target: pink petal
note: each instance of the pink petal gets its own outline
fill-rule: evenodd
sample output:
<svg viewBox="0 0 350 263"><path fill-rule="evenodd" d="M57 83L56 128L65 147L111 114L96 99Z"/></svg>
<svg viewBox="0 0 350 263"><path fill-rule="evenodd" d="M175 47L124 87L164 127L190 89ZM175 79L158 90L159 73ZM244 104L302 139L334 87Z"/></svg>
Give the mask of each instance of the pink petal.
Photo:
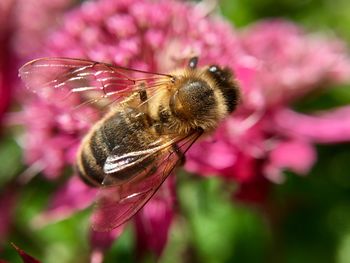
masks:
<svg viewBox="0 0 350 263"><path fill-rule="evenodd" d="M121 226L116 228L108 232L97 232L92 229L90 231L90 245L92 250L90 260L91 263L101 263L103 262L104 254L105 251L110 248L114 241L122 234L124 229L124 225Z"/></svg>
<svg viewBox="0 0 350 263"><path fill-rule="evenodd" d="M350 106L346 106L340 108L312 115L308 115L295 112L291 110L282 110L276 113L274 121L275 121L277 129L281 132L295 137L302 137L306 140L317 143L336 143L348 141L350 140Z"/></svg>
<svg viewBox="0 0 350 263"><path fill-rule="evenodd" d="M158 258L160 256L167 242L169 229L174 216L173 206L175 195L174 191L175 191L173 179L170 176L155 195L135 217L138 252L141 254L149 250L155 253Z"/></svg>
<svg viewBox="0 0 350 263"><path fill-rule="evenodd" d="M253 91L245 99L245 103L251 104L251 100L258 102L264 102L261 106L265 105L272 107L276 105L283 105L299 99L319 87L326 82L331 83L339 83L350 80L350 60L345 47L345 44L336 39L330 39L314 34L307 34L304 32L293 23L281 20L266 20L257 23L249 27L241 37L242 45L246 52L257 59L260 65L257 75L257 81ZM260 107L257 103L255 107Z"/></svg>
<svg viewBox="0 0 350 263"><path fill-rule="evenodd" d="M310 169L316 160L316 153L314 147L309 143L304 141L298 140L294 140L292 141L284 141L278 144L270 153L269 158L269 162L264 169L266 177L272 181L278 183L282 183L283 179L281 172L282 169L289 169L297 173L302 174L306 174Z"/></svg>
<svg viewBox="0 0 350 263"><path fill-rule="evenodd" d="M231 176L229 176L238 182L243 184L245 183L249 183L255 180L259 172L258 162L254 158L249 155L242 153L244 152L239 152L237 155L237 160L235 164L232 169Z"/></svg>
<svg viewBox="0 0 350 263"><path fill-rule="evenodd" d="M54 194L50 202L49 208L44 212L35 218L34 217L33 224L36 226L41 226L54 221L61 220L70 216L74 213L78 211L86 208L91 205L96 195L97 189L88 186L77 176L72 176L72 178L61 188Z"/></svg>
<svg viewBox="0 0 350 263"><path fill-rule="evenodd" d="M254 84L257 72L258 63L256 59L255 58L246 56L247 57L242 58L241 64L240 65L236 65L234 69L234 73L237 79L238 80L243 91L247 91L246 92L251 90Z"/></svg>
<svg viewBox="0 0 350 263"><path fill-rule="evenodd" d="M282 167L286 167L291 169L296 172L301 173L307 173L315 161L316 159L316 153L314 147L309 144L309 143L301 141L286 141L288 142L283 142L278 145L270 154L270 161L277 166Z"/></svg>
<svg viewBox="0 0 350 263"><path fill-rule="evenodd" d="M106 232L98 232L91 229L90 234L90 240L91 246L93 249L106 250L111 246L115 239L117 239L122 233L124 229L124 225L122 225L110 231Z"/></svg>
<svg viewBox="0 0 350 263"><path fill-rule="evenodd" d="M235 163L236 159L236 154L235 149L231 146L222 140L213 142L209 141L203 141L193 146L189 151L187 155L186 167L189 171L198 173L204 175L208 175L218 173L222 170L231 167Z"/></svg>

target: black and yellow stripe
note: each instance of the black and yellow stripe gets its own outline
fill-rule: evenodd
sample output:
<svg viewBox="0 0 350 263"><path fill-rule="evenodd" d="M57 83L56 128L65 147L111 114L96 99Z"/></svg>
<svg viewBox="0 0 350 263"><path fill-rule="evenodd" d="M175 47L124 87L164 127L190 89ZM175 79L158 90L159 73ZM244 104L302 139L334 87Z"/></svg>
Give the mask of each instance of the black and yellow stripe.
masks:
<svg viewBox="0 0 350 263"><path fill-rule="evenodd" d="M90 185L97 186L101 185L106 175L103 170L107 157L111 155L121 155L132 152L141 151L147 148L148 143L156 139L149 131L150 126L149 117L144 113L132 108L127 108L126 110L113 112L107 116L96 125L83 141L78 157L78 171L83 180ZM146 168L148 164L152 162L152 158L148 158L140 163L126 168L122 171L110 175L117 181L123 181L138 174L141 170Z"/></svg>

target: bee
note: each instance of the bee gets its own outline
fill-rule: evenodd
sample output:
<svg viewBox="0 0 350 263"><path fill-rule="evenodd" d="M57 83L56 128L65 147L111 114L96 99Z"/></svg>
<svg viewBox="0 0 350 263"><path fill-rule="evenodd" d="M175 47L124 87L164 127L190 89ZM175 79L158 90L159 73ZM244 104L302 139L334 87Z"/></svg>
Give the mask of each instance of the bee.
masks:
<svg viewBox="0 0 350 263"><path fill-rule="evenodd" d="M175 167L184 163L186 152L197 139L203 135L212 133L223 119L236 109L240 96L239 88L230 69L214 65L198 67L198 57L192 57L185 68L165 74L132 69L89 60L66 58L41 58L27 63L19 71L19 75L29 89L40 94L56 92L67 95L78 94L82 105L86 103L94 103L101 108L109 108L100 120L93 124L90 130L83 139L77 154L76 166L81 177L87 184L100 188L96 208L93 214L93 229L100 231L107 231L119 226L131 218L152 197Z"/></svg>

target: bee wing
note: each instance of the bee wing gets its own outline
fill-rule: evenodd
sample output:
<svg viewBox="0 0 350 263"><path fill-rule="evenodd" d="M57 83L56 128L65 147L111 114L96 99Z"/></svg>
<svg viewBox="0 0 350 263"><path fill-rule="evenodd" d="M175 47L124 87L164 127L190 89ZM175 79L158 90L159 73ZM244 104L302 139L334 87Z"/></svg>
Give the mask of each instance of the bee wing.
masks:
<svg viewBox="0 0 350 263"><path fill-rule="evenodd" d="M157 159L151 164L152 168L148 169L147 173L141 173L137 176L129 181L118 185L101 188L99 193L96 207L92 219L92 226L97 231L108 231L121 225L131 218L134 214L140 210L155 193L175 167L181 163L185 153L190 147L200 136L203 132L194 132L187 136L179 137L174 138L174 143L170 145L166 144L165 147L154 150L153 154L157 154ZM130 163L131 165L136 164L145 156L141 155L139 159L135 158Z"/></svg>
<svg viewBox="0 0 350 263"><path fill-rule="evenodd" d="M105 63L96 62L82 59L64 58L41 58L29 62L19 69L19 75L24 82L28 89L42 96L46 97L54 92L55 98L60 97L64 98L74 93L82 95L82 103L86 102L89 103L99 102L102 100L113 101L118 101L136 91L142 88L154 88L162 85L171 79L171 75L156 73L121 67Z"/></svg>

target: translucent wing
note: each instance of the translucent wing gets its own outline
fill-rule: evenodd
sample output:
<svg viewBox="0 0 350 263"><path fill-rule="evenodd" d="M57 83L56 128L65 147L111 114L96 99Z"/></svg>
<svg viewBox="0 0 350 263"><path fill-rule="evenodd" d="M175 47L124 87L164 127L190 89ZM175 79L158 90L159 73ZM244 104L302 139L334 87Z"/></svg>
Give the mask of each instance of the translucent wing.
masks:
<svg viewBox="0 0 350 263"><path fill-rule="evenodd" d="M93 227L96 231L108 231L121 225L131 218L135 213L141 209L154 194L174 168L182 162L185 153L203 132L194 132L187 136L174 138L174 143L170 145L166 145L148 153L158 157L141 173L129 181L118 185L102 188L99 195L96 208L92 217ZM135 166L144 156L142 153L139 158L136 157L128 163Z"/></svg>
<svg viewBox="0 0 350 263"><path fill-rule="evenodd" d="M165 151L172 147L175 147L176 143L178 143L180 139L178 137L163 135L153 142L149 144L144 150L134 151L121 154L117 146L107 158L104 165L104 173L107 175L102 183L106 186L111 185L118 184L117 179L108 175L114 173L125 173L134 167L140 169L140 167L144 168L142 173L149 173L148 169L152 169L151 165L147 165L157 158Z"/></svg>
<svg viewBox="0 0 350 263"><path fill-rule="evenodd" d="M91 103L98 102L102 104L106 104L111 101L118 101L128 95L141 89L148 88L155 88L163 85L171 79L171 75L155 73L121 67L105 63L96 62L88 60L68 58L41 58L30 62L20 68L19 73L20 76L30 90L37 93L42 96L49 97L54 91L54 96L65 98L73 93L82 95L83 102Z"/></svg>

